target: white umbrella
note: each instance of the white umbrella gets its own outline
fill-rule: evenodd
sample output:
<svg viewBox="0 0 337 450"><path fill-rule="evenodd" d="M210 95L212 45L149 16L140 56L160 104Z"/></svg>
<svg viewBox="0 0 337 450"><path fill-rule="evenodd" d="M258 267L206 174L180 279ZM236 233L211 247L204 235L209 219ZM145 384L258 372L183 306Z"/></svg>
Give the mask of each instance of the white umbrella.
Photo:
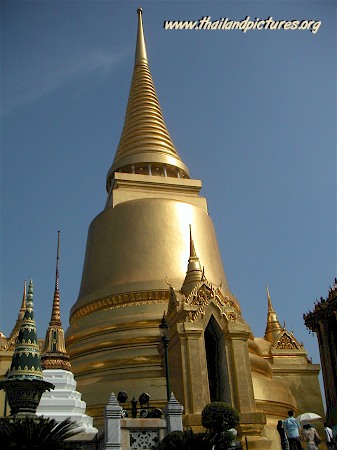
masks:
<svg viewBox="0 0 337 450"><path fill-rule="evenodd" d="M315 413L309 412L299 415L296 419L297 421L302 423L303 422L308 422L320 419L322 419L322 417Z"/></svg>

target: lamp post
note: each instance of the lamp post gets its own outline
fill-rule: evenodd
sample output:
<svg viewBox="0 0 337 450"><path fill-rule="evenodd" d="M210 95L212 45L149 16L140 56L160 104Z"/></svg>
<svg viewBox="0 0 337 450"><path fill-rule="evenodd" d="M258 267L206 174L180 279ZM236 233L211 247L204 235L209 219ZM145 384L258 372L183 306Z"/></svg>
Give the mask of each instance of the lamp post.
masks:
<svg viewBox="0 0 337 450"><path fill-rule="evenodd" d="M164 348L165 364L166 384L167 394L167 401L169 401L170 397L170 386L169 375L168 354L168 344L170 339L169 334L170 333L169 326L168 324L164 313L162 320L159 326L160 330L161 340L163 344Z"/></svg>

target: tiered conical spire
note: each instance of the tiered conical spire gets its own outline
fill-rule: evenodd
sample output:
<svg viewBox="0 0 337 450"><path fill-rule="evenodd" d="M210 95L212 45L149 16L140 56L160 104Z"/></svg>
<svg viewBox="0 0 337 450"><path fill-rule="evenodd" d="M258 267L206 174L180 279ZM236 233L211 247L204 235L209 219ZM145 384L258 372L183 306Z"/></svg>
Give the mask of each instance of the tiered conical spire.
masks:
<svg viewBox="0 0 337 450"><path fill-rule="evenodd" d="M181 289L184 294L188 295L196 285L198 283L202 280L203 275L203 271L201 267L200 261L195 251L194 242L192 238L192 234L191 225L190 226L190 254L188 262L188 266L185 278Z"/></svg>
<svg viewBox="0 0 337 450"><path fill-rule="evenodd" d="M264 336L266 340L272 343L274 343L276 339L279 335L280 333L283 329L280 324L275 311L272 304L270 295L268 287L266 284L266 288L268 304L267 323L266 327L265 336Z"/></svg>
<svg viewBox="0 0 337 450"><path fill-rule="evenodd" d="M61 321L60 312L59 278L59 262L60 240L60 232L58 231L56 266L55 286L52 309L51 318L46 334L46 338L42 355L42 369L57 369L70 370L70 358L66 351L65 344L64 332Z"/></svg>
<svg viewBox="0 0 337 450"><path fill-rule="evenodd" d="M21 380L26 379L42 379L41 358L37 337L34 316L33 291L33 283L31 279L29 284L26 304L26 308L22 322L13 356L10 370L8 374L8 379L11 380L17 379Z"/></svg>
<svg viewBox="0 0 337 450"><path fill-rule="evenodd" d="M142 9L138 9L138 29L134 69L123 130L113 164L107 175L107 189L109 193L114 172L118 171L122 172L189 178L188 169L180 158L174 146L165 124L150 71L147 56L142 19Z"/></svg>

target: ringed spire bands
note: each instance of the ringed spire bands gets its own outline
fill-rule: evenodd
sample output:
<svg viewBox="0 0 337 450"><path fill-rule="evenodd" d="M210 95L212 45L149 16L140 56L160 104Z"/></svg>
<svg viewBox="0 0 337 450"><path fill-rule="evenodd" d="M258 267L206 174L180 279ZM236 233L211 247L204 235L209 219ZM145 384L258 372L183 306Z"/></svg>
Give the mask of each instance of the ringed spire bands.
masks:
<svg viewBox="0 0 337 450"><path fill-rule="evenodd" d="M113 163L107 175L106 191L110 191L114 172L135 173L147 175L154 175L178 178L189 178L189 170L178 155L166 126L156 92L150 71L148 61L142 21L142 9L138 8L138 29L136 46L134 70L131 85L123 130Z"/></svg>
<svg viewBox="0 0 337 450"><path fill-rule="evenodd" d="M9 380L19 380L28 379L32 380L37 379L39 380L43 378L41 366L41 356L37 336L34 315L33 290L33 283L31 279L28 289L28 294L26 302L26 309L22 321L21 326L16 344L8 377Z"/></svg>
<svg viewBox="0 0 337 450"><path fill-rule="evenodd" d="M64 331L62 327L60 311L59 279L59 263L60 241L60 231L58 231L56 266L55 285L52 309L51 318L46 334L43 352L41 356L42 364L42 369L55 369L70 370L70 357L66 351L65 344Z"/></svg>
<svg viewBox="0 0 337 450"><path fill-rule="evenodd" d="M274 343L277 338L281 332L282 328L280 324L276 313L273 307L269 291L268 285L266 285L267 298L268 302L268 306L267 323L266 327L265 336L264 336L267 341Z"/></svg>

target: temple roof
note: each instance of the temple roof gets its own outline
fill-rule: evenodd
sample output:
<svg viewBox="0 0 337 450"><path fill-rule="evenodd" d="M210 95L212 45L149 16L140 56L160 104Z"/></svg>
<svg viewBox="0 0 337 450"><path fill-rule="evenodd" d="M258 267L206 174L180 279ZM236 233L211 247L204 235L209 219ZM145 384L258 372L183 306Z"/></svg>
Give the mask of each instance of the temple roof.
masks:
<svg viewBox="0 0 337 450"><path fill-rule="evenodd" d="M322 323L330 323L328 322L336 323L337 317L337 278L335 277L333 285L329 290L327 298L320 297L319 301L316 300L313 310L303 314L303 318L306 326L311 331L315 332L319 331Z"/></svg>
<svg viewBox="0 0 337 450"><path fill-rule="evenodd" d="M60 240L60 232L58 231L56 266L55 286L54 293L51 317L47 331L42 356L42 369L57 369L70 370L70 358L66 351L65 344L64 331L62 327L60 312L59 278L59 262Z"/></svg>
<svg viewBox="0 0 337 450"><path fill-rule="evenodd" d="M142 9L138 9L138 28L134 68L123 130L113 163L107 175L107 191L109 192L114 172L140 173L145 174L189 178L189 171L178 155L164 121L163 116L150 71L147 55L142 19ZM152 165L152 170L148 171L148 165Z"/></svg>

